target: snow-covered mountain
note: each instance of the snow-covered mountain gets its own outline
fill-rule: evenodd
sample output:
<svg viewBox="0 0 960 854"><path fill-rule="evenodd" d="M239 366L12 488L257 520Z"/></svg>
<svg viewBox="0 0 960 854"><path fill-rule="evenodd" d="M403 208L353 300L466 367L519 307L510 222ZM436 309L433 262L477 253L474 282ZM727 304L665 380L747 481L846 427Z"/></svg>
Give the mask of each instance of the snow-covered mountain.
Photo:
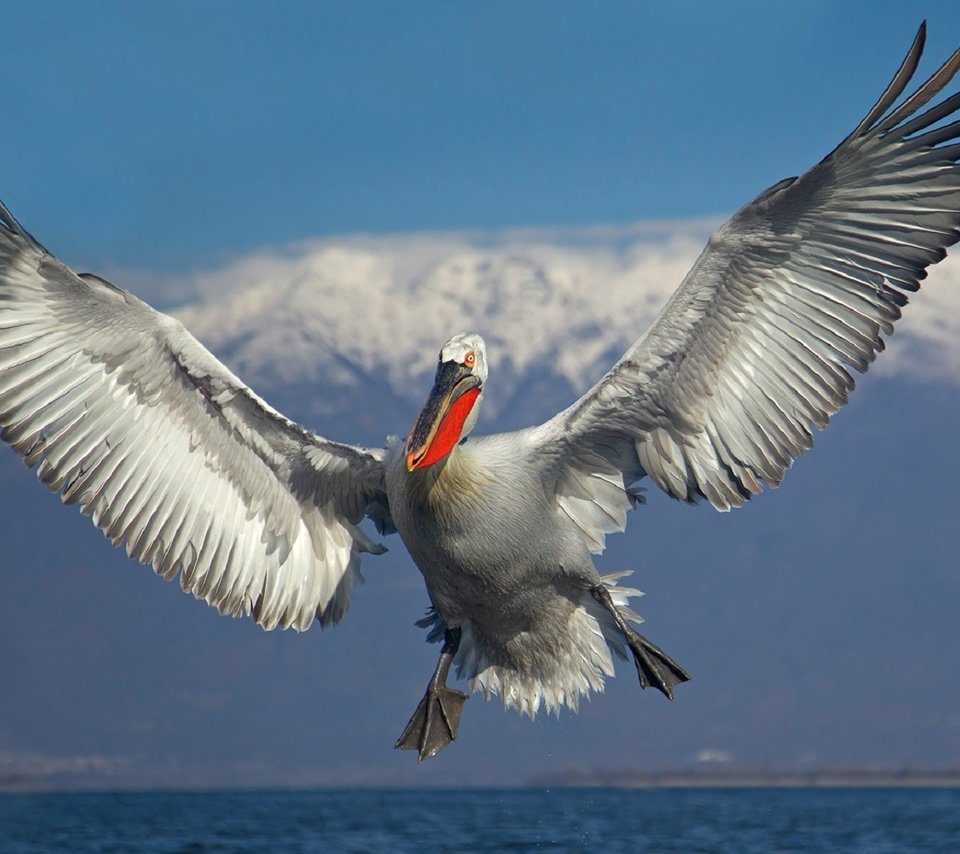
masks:
<svg viewBox="0 0 960 854"><path fill-rule="evenodd" d="M439 346L456 331L477 330L486 337L493 371L485 405L487 416L548 416L550 411L524 405L541 387L559 388L563 400L593 384L651 321L692 264L716 222L696 221L564 232L511 232L503 234L429 234L400 237L361 237L311 242L248 257L190 278L191 301L176 312L199 339L227 359L239 375L257 387L309 385L321 394L311 401L310 412L320 418L377 407L369 391L388 391L409 405L419 403L431 380ZM960 263L948 260L935 269L930 286L908 313L879 366L886 373L905 372L960 382Z"/></svg>

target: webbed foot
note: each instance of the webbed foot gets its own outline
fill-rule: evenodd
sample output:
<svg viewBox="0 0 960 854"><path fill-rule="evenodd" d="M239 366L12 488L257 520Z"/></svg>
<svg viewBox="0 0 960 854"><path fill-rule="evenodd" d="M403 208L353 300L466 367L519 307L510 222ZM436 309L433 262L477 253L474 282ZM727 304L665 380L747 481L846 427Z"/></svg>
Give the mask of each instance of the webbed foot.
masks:
<svg viewBox="0 0 960 854"><path fill-rule="evenodd" d="M653 687L659 690L669 699L673 699L672 687L691 678L688 673L660 648L626 625L624 633L633 657L642 688Z"/></svg>
<svg viewBox="0 0 960 854"><path fill-rule="evenodd" d="M688 681L691 677L685 670L660 648L630 627L616 606L606 586L601 584L591 588L591 593L596 600L607 609L622 632L633 656L640 683L643 688L653 687L659 690L669 699L673 699L673 686Z"/></svg>
<svg viewBox="0 0 960 854"><path fill-rule="evenodd" d="M395 746L398 749L417 749L419 761L433 757L449 744L456 739L463 706L469 696L460 691L444 686L438 690L428 689Z"/></svg>
<svg viewBox="0 0 960 854"><path fill-rule="evenodd" d="M460 642L460 629L446 630L444 646L436 669L423 698L395 745L396 749L418 750L418 762L433 757L456 739L463 706L469 696L446 685L446 680L452 660Z"/></svg>

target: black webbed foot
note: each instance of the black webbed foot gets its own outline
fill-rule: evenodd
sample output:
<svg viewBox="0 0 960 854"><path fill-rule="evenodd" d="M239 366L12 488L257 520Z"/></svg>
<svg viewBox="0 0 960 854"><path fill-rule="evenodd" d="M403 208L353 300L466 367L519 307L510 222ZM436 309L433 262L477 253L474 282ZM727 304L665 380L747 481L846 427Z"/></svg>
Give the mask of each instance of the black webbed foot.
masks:
<svg viewBox="0 0 960 854"><path fill-rule="evenodd" d="M644 689L651 686L659 690L669 699L673 699L672 687L691 678L688 673L660 648L628 626L623 630L628 644L633 656L641 685Z"/></svg>
<svg viewBox="0 0 960 854"><path fill-rule="evenodd" d="M463 692L444 686L437 690L429 687L401 736L396 743L395 748L418 750L418 761L433 757L449 744L456 739L463 705L469 697Z"/></svg>
<svg viewBox="0 0 960 854"><path fill-rule="evenodd" d="M688 681L691 677L685 670L660 648L635 631L625 620L613 601L608 589L602 584L591 588L591 593L596 600L607 609L622 632L633 656L640 683L643 688L653 687L659 690L669 699L673 699L673 686Z"/></svg>
<svg viewBox="0 0 960 854"><path fill-rule="evenodd" d="M436 669L423 698L395 745L396 749L410 749L418 751L418 762L433 757L456 739L463 706L469 695L447 686L446 680L452 660L460 643L460 629L446 630L443 649Z"/></svg>

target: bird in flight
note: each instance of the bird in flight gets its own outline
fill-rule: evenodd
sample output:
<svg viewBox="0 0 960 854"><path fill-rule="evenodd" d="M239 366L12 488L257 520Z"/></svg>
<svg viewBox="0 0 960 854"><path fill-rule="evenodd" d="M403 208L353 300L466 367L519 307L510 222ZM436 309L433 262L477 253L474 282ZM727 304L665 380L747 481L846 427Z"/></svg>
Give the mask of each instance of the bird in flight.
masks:
<svg viewBox="0 0 960 854"><path fill-rule="evenodd" d="M0 204L0 434L65 504L76 504L115 545L226 615L249 615L266 630L337 623L347 611L362 555L385 550L359 524L369 516L382 534L397 532L424 576L431 607L421 624L442 647L435 673L396 746L430 758L456 738L466 694L447 685L450 666L476 690L533 717L540 709L572 708L614 674L613 657L633 659L640 683L669 697L689 676L682 666L639 632L624 574L600 575L592 562L610 533L623 530L645 476L673 498L728 510L779 481L849 396L855 372L865 372L927 271L960 236L960 93L936 100L960 66L960 50L908 97L902 98L922 54L926 28L922 25L901 67L866 117L828 156L801 176L780 181L741 209L717 231L655 322L582 398L538 427L483 437L473 433L489 375L484 341L478 333L457 333L441 347L434 384L408 435L374 450L328 440L285 418L247 387L173 319L96 275L74 273L46 250Z"/></svg>

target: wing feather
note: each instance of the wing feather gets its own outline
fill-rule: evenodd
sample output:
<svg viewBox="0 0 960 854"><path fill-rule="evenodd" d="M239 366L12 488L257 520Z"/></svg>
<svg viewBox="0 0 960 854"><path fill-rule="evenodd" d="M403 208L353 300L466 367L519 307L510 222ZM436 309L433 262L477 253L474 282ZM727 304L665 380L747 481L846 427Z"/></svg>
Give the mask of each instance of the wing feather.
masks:
<svg viewBox="0 0 960 854"><path fill-rule="evenodd" d="M645 474L672 496L689 502L704 497L721 511L739 506L764 487L778 485L793 461L813 444L813 427L822 428L847 400L857 372L867 371L926 272L960 236L960 119L937 125L960 110L960 92L928 107L960 69L960 50L896 107L919 62L926 32L922 26L899 71L863 121L834 151L800 178L784 179L748 204L717 232L656 321L596 386L566 411L526 434L532 456L554 477L556 501L568 512L585 493L599 495L599 470L618 469L621 492ZM609 529L584 509L575 519L594 548Z"/></svg>
<svg viewBox="0 0 960 854"><path fill-rule="evenodd" d="M336 444L308 432L273 410L240 382L175 321L98 277L74 274L40 246L0 204L0 432L51 489L90 517L110 540L169 580L179 575L182 588L227 614L251 614L262 626L308 628L315 618L331 623L344 615L359 569L359 552L382 552L356 525L369 509L382 521L390 519L383 487L382 452Z"/></svg>

